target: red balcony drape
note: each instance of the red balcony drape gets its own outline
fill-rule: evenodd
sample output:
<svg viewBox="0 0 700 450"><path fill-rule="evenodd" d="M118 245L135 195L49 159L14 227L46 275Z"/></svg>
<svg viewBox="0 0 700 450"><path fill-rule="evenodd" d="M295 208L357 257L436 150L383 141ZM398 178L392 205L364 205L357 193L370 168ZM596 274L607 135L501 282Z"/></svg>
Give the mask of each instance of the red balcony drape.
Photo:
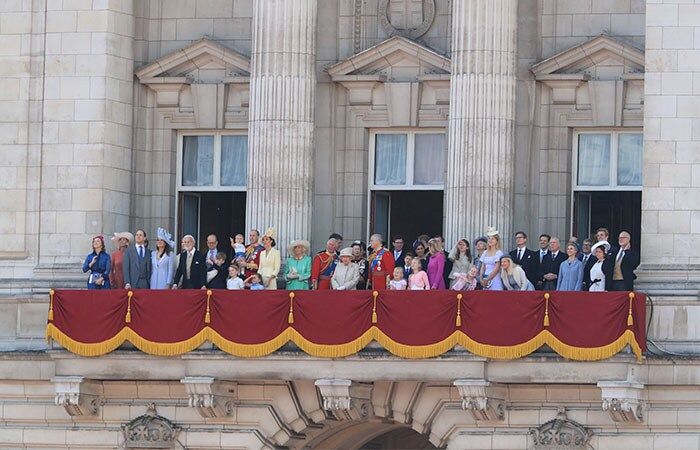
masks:
<svg viewBox="0 0 700 450"><path fill-rule="evenodd" d="M195 349L207 340L234 356L257 357L268 355L291 340L308 354L320 357L344 357L357 352L374 340L395 355L407 358L427 358L437 356L459 345L479 356L502 359L520 358L546 344L563 357L575 360L596 360L608 358L629 345L638 359L646 351L645 328L645 296L639 293L535 292L379 291L240 291L134 290L131 295L126 290L52 290L46 336L73 353L84 356L97 356L111 352L127 340L146 353L164 356L178 355Z"/></svg>

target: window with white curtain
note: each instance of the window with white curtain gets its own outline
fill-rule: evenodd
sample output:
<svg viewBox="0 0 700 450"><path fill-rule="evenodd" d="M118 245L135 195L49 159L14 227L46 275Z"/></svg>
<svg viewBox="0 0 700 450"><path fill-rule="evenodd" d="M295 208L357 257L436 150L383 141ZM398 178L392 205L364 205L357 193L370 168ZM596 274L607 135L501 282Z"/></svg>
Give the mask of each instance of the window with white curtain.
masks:
<svg viewBox="0 0 700 450"><path fill-rule="evenodd" d="M220 133L201 133L181 136L181 153L178 183L180 190L187 191L244 191L246 186L248 147L247 135Z"/></svg>
<svg viewBox="0 0 700 450"><path fill-rule="evenodd" d="M642 184L642 165L643 138L641 132L617 131L583 131L575 134L575 148L573 178L574 190L584 191L599 190L641 190Z"/></svg>
<svg viewBox="0 0 700 450"><path fill-rule="evenodd" d="M373 163L373 188L386 190L415 189L442 189L444 184L445 170L445 157L446 149L444 132L402 131L400 132L378 132L373 135L372 159Z"/></svg>

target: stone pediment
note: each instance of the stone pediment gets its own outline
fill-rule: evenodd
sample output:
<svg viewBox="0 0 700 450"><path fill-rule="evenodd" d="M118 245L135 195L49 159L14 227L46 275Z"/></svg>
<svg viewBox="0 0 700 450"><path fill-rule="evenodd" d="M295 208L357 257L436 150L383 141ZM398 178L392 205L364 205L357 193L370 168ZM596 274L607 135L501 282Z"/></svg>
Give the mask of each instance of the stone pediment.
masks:
<svg viewBox="0 0 700 450"><path fill-rule="evenodd" d="M136 71L136 75L143 84L150 84L160 82L175 82L179 81L198 82L227 81L233 78L248 80L250 70L250 59L205 37L183 48L166 55L143 67Z"/></svg>
<svg viewBox="0 0 700 450"><path fill-rule="evenodd" d="M347 81L355 79L375 79L379 81L416 81L425 76L443 76L449 80L451 60L434 51L415 42L400 36L394 36L328 68L328 73L334 81Z"/></svg>
<svg viewBox="0 0 700 450"><path fill-rule="evenodd" d="M585 74L597 66L624 66L624 74L644 73L645 56L643 51L629 44L605 34L601 34L583 43L566 50L532 66L531 71L537 79L542 80L557 78L561 78L566 75Z"/></svg>

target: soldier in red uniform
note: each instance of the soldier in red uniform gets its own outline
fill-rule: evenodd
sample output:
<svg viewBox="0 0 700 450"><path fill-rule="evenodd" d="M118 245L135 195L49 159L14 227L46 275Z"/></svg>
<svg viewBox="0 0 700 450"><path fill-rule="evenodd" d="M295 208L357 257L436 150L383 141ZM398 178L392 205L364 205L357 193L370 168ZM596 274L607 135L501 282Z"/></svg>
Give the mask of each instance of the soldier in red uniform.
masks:
<svg viewBox="0 0 700 450"><path fill-rule="evenodd" d="M250 243L246 246L244 258L245 258L245 267L243 277L244 279L249 277L253 274L258 272L260 253L265 249L259 241L260 235L259 230L253 229L249 231L249 237ZM231 237L231 246L234 247L234 239Z"/></svg>
<svg viewBox="0 0 700 450"><path fill-rule="evenodd" d="M370 276L368 282L368 289L379 290L384 290L387 286L389 278L392 274L395 266L395 262L390 251L383 247L382 235L375 234L371 236L369 244L372 251L368 258Z"/></svg>
<svg viewBox="0 0 700 450"><path fill-rule="evenodd" d="M320 252L315 255L312 262L311 275L312 289L317 290L327 290L331 289L331 279L337 263L337 258L336 249L337 241L334 239L329 239L326 246L326 250Z"/></svg>

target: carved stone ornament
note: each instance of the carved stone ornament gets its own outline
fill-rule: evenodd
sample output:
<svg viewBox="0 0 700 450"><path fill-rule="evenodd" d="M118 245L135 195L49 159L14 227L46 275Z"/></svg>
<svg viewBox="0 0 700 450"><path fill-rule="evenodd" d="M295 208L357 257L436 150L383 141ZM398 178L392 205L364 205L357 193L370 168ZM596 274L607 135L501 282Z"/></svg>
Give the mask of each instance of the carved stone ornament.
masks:
<svg viewBox="0 0 700 450"><path fill-rule="evenodd" d="M155 404L150 404L146 413L136 418L125 425L121 425L124 435L126 448L163 448L165 449L172 448L181 429L169 420L157 414Z"/></svg>
<svg viewBox="0 0 700 450"><path fill-rule="evenodd" d="M470 413L478 421L500 421L504 420L505 414L505 398L506 392L503 386L481 379L461 379L453 381L453 385L458 388L462 401L462 408Z"/></svg>
<svg viewBox="0 0 700 450"><path fill-rule="evenodd" d="M80 376L58 376L51 379L54 384L55 394L54 398L56 406L62 406L70 416L76 417L85 416L96 416L102 403L101 392L101 384L94 381L86 379Z"/></svg>
<svg viewBox="0 0 700 450"><path fill-rule="evenodd" d="M237 387L235 383L220 381L216 380L212 377L195 377L192 376L181 379L181 383L186 387L189 399L189 406L196 408L202 417L207 418L221 418L230 416L232 414L236 399Z"/></svg>
<svg viewBox="0 0 700 450"><path fill-rule="evenodd" d="M371 403L372 384L355 383L350 380L344 379L320 379L315 381L315 385L318 389L323 399L323 409L333 414L337 420L362 420L370 418L374 415L373 409Z"/></svg>
<svg viewBox="0 0 700 450"><path fill-rule="evenodd" d="M534 448L551 450L560 449L590 449L589 443L594 433L573 420L568 419L565 408L560 407L556 418L545 423L537 428L531 428L529 432L532 436L534 440Z"/></svg>
<svg viewBox="0 0 700 450"><path fill-rule="evenodd" d="M435 15L435 0L380 0L378 8L378 15L380 23L389 37L397 35L412 39L417 39L426 33L434 21Z"/></svg>
<svg viewBox="0 0 700 450"><path fill-rule="evenodd" d="M642 400L642 396L644 391L644 385L631 381L600 381L597 385L601 389L602 403L602 407L603 411L607 411L615 422L628 423L640 423L644 421L644 414L645 404Z"/></svg>

